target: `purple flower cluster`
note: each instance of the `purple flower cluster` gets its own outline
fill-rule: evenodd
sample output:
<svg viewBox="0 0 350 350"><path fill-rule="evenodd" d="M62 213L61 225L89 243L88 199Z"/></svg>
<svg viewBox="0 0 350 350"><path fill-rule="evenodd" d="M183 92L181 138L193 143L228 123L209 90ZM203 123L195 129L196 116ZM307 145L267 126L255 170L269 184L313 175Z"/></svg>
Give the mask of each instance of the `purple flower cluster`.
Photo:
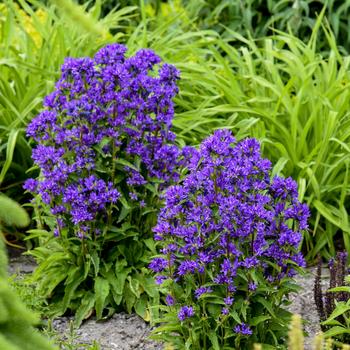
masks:
<svg viewBox="0 0 350 350"><path fill-rule="evenodd" d="M252 331L248 325L244 323L237 325L234 327L234 332L238 334L248 336L252 335Z"/></svg>
<svg viewBox="0 0 350 350"><path fill-rule="evenodd" d="M166 302L168 306L173 306L175 303L175 301L173 297L169 294L168 294L166 298Z"/></svg>
<svg viewBox="0 0 350 350"><path fill-rule="evenodd" d="M197 300L198 299L204 294L207 293L211 293L212 291L213 290L209 287L202 287L204 286L197 288L194 293Z"/></svg>
<svg viewBox="0 0 350 350"><path fill-rule="evenodd" d="M245 139L237 143L229 130L218 130L201 144L199 151L192 156L187 175L181 183L168 189L165 196L166 202L158 217L158 223L154 229L155 239L162 242L162 252L167 263L151 263L150 268L181 285L191 275L197 284L193 297L197 298L203 293L225 291L223 314L228 314L230 306L234 303L234 295L243 282L238 276L241 270L247 277L244 288L252 293L259 288L254 279L254 274L261 273L266 283L276 283L283 278L293 276L295 266L304 266L304 260L299 250L303 230L307 229L308 207L298 201L297 184L290 178L285 179L280 177L270 178L271 165L269 160L262 158L258 141L254 139ZM238 332L243 334L249 332L242 326ZM210 285L210 289L201 286Z"/></svg>
<svg viewBox="0 0 350 350"><path fill-rule="evenodd" d="M180 310L178 314L178 319L181 321L183 321L190 317L194 316L194 310L192 306L183 306Z"/></svg>
<svg viewBox="0 0 350 350"><path fill-rule="evenodd" d="M54 92L45 98L44 105L45 109L28 125L27 134L38 143L33 152L34 163L40 168L41 174L38 180L29 179L25 186L26 189L41 196L43 202L50 207L53 214L60 218L62 225L75 224L75 234L82 235L95 230L94 223L98 217L106 221L107 214L122 196L131 201L140 201L140 207L146 206L145 184L167 183L177 180L179 176L177 170L182 158L179 149L174 143L175 135L170 129L174 112L172 99L178 91L176 83L180 73L173 66L166 64L160 65L161 59L150 50L141 50L131 57L125 57L126 47L118 44L105 46L92 58L67 58L63 64L61 78L56 84ZM121 182L128 190L120 191ZM188 148L184 153L188 155Z"/></svg>

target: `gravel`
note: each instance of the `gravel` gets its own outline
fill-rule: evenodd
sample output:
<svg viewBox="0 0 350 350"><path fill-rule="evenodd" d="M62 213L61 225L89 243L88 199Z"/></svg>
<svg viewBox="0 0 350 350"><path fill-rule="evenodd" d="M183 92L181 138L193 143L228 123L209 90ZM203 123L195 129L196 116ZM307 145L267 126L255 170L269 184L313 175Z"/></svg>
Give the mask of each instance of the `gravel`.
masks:
<svg viewBox="0 0 350 350"><path fill-rule="evenodd" d="M89 320L83 323L79 329L75 330L74 341L77 344L92 344L95 340L100 346L101 350L163 350L162 345L153 341L148 338L151 330L150 326L144 322L141 318L133 314L120 313L105 321L101 321ZM292 303L289 308L293 313L298 313L306 320L305 329L308 334L305 340L305 350L311 350L313 337L320 331L319 320L314 302L313 289L314 279L316 268L309 268L304 276L300 276L295 279L302 288L299 292L291 295ZM32 258L25 256L10 259L9 274L18 273L23 274L30 273L35 267L35 263ZM70 332L70 322L73 318L65 317L61 317L54 320L52 325L55 331L62 335L62 339L68 339ZM326 269L322 271L323 278L322 279L323 287L325 290L329 278ZM84 349L84 347L78 347L77 350Z"/></svg>
<svg viewBox="0 0 350 350"><path fill-rule="evenodd" d="M296 277L295 279L297 283L301 286L301 290L297 293L293 293L290 298L292 302L289 309L291 312L299 314L306 321L303 329L307 332L308 336L305 337L305 350L313 350L313 339L317 333L322 332L319 323L319 318L314 300L314 281L316 273L316 267L312 267L307 269L307 273L305 275ZM323 292L328 288L329 276L328 269L324 268L322 270L322 277L321 282Z"/></svg>
<svg viewBox="0 0 350 350"><path fill-rule="evenodd" d="M101 349L106 350L161 350L163 346L148 339L150 328L141 318L134 314L130 315L124 313L115 314L115 315L107 321L98 322L91 320L86 321L79 329L75 331L75 341L78 343L91 344L95 341L100 345ZM62 317L53 321L52 327L59 333L64 334L67 339L69 335L69 325L72 318ZM84 349L83 347L76 350Z"/></svg>

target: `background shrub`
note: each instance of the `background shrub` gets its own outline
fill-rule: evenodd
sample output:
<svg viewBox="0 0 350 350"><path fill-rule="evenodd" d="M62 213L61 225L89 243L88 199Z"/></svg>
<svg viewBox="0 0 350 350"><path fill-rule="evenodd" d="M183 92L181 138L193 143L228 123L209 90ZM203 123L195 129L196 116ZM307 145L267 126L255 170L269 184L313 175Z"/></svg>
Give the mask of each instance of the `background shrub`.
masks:
<svg viewBox="0 0 350 350"><path fill-rule="evenodd" d="M324 14L324 24L328 24L334 34L338 44L345 51L349 50L350 38L347 30L348 24L348 17L350 13L350 4L346 1L329 1L323 0L319 1L311 0L298 1L290 0L286 1L278 0L265 1L257 0L252 0L243 2L235 1L223 0L219 2L215 1L207 1L202 3L202 6L198 12L199 23L204 26L213 28L224 35L230 37L230 30L237 32L244 36L250 35L254 38L261 38L273 34L275 30L291 33L306 43L310 39L314 27L317 21L317 15ZM324 50L328 50L327 37L325 33L321 33L317 44L320 51Z"/></svg>

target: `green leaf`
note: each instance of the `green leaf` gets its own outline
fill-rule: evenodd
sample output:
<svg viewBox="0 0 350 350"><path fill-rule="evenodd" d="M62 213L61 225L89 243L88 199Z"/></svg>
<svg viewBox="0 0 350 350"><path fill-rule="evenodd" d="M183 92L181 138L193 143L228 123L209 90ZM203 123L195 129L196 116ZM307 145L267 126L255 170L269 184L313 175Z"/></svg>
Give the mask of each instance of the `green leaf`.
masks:
<svg viewBox="0 0 350 350"><path fill-rule="evenodd" d="M144 294L142 297L137 300L134 307L137 314L144 319L145 319L148 309L147 311L148 305L147 298Z"/></svg>
<svg viewBox="0 0 350 350"><path fill-rule="evenodd" d="M272 305L268 300L262 297L258 297L256 298L257 302L258 302L264 306L271 315L272 316L275 318L276 318Z"/></svg>
<svg viewBox="0 0 350 350"><path fill-rule="evenodd" d="M213 348L211 349L216 350L220 350L219 342L218 339L217 335L215 331L210 331L208 334L208 336L211 342Z"/></svg>
<svg viewBox="0 0 350 350"><path fill-rule="evenodd" d="M98 274L100 269L100 259L97 252L96 251L92 251L90 257L94 267L95 277L99 275Z"/></svg>
<svg viewBox="0 0 350 350"><path fill-rule="evenodd" d="M76 327L80 326L82 321L89 315L94 306L96 301L96 297L94 293L90 292L86 292L83 298L79 307L76 312L75 317L75 323Z"/></svg>
<svg viewBox="0 0 350 350"><path fill-rule="evenodd" d="M250 325L252 326L256 326L263 322L266 322L264 321L268 320L272 318L269 316L264 315L262 316L257 316L252 318L249 322Z"/></svg>
<svg viewBox="0 0 350 350"><path fill-rule="evenodd" d="M325 337L334 337L343 334L350 334L350 329L338 326L335 326L325 332L324 333Z"/></svg>
<svg viewBox="0 0 350 350"><path fill-rule="evenodd" d="M277 162L273 168L271 174L272 179L274 176L278 175L280 176L287 163L289 160L289 159L285 157L281 157Z"/></svg>
<svg viewBox="0 0 350 350"><path fill-rule="evenodd" d="M242 322L237 312L233 310L229 312L231 313L230 314L236 322L240 324Z"/></svg>
<svg viewBox="0 0 350 350"><path fill-rule="evenodd" d="M159 333L168 332L181 332L181 324L179 323L169 323L162 325L158 327L153 331Z"/></svg>
<svg viewBox="0 0 350 350"><path fill-rule="evenodd" d="M140 285L144 290L147 294L149 296L152 298L157 296L158 294L157 286L156 285L153 278L151 277L147 277L139 274L134 276L135 277L133 278L138 280Z"/></svg>
<svg viewBox="0 0 350 350"><path fill-rule="evenodd" d="M157 253L156 247L156 243L153 238L147 238L143 240L144 243L150 251L151 251L152 255L156 255Z"/></svg>
<svg viewBox="0 0 350 350"><path fill-rule="evenodd" d="M137 278L134 278L134 276L128 276L127 278L129 282L129 285L130 289L133 293L137 299L140 298L140 284Z"/></svg>
<svg viewBox="0 0 350 350"><path fill-rule="evenodd" d="M218 317L221 313L221 311L222 307L220 305L212 304L208 304L208 310L209 314L213 316L214 317Z"/></svg>
<svg viewBox="0 0 350 350"><path fill-rule="evenodd" d="M122 165L130 168L136 171L139 171L139 169L134 165L125 159L121 158L118 158L115 160L116 164ZM124 170L123 167L122 170Z"/></svg>
<svg viewBox="0 0 350 350"><path fill-rule="evenodd" d="M131 208L129 204L126 199L122 196L119 198L119 200L122 204L125 209L130 210Z"/></svg>
<svg viewBox="0 0 350 350"><path fill-rule="evenodd" d="M29 236L24 237L24 240L29 240L33 238L43 237L47 237L51 235L50 234L48 231L41 229L32 229L27 231L25 231L31 235L27 235Z"/></svg>
<svg viewBox="0 0 350 350"><path fill-rule="evenodd" d="M12 129L8 137L7 144L6 155L6 159L1 170L0 175L0 185L1 185L5 178L6 174L12 163L13 156L19 131L20 130L16 130Z"/></svg>
<svg viewBox="0 0 350 350"><path fill-rule="evenodd" d="M342 220L338 216L334 214L334 209L332 212L333 207L329 205L323 203L315 199L313 203L317 209L321 214L323 216L330 222L344 231L349 233L350 229L349 225L343 225L343 224Z"/></svg>
<svg viewBox="0 0 350 350"><path fill-rule="evenodd" d="M75 298L76 289L80 286L84 279L84 276L80 274L82 273L78 267L73 267L68 273L68 277L65 283L66 283L63 300L62 303L62 312L65 312L70 305L71 300Z"/></svg>
<svg viewBox="0 0 350 350"><path fill-rule="evenodd" d="M124 260L123 260L116 262L115 269L115 273L117 281L118 287L116 290L117 294L123 295L123 289L124 291L125 282L131 270L131 268L126 268L127 264L128 263Z"/></svg>
<svg viewBox="0 0 350 350"><path fill-rule="evenodd" d="M96 311L96 315L98 319L101 319L106 300L109 294L110 289L109 282L105 279L101 277L96 277L95 280L94 290L95 294L96 301L95 305Z"/></svg>
<svg viewBox="0 0 350 350"><path fill-rule="evenodd" d="M349 305L344 302L338 302L335 307L334 311L331 314L327 319L326 321L330 321L338 317L339 316L344 314L350 310L350 305Z"/></svg>
<svg viewBox="0 0 350 350"><path fill-rule="evenodd" d="M262 349L265 350L276 350L276 347L269 344L260 344L262 345Z"/></svg>
<svg viewBox="0 0 350 350"><path fill-rule="evenodd" d="M131 313L133 306L135 305L136 299L135 295L131 290L130 286L128 282L126 282L124 288L124 293L123 293L125 300L127 311L129 313Z"/></svg>
<svg viewBox="0 0 350 350"><path fill-rule="evenodd" d="M350 286L339 286L341 287L336 287L329 289L328 288L328 292L346 292L350 293Z"/></svg>

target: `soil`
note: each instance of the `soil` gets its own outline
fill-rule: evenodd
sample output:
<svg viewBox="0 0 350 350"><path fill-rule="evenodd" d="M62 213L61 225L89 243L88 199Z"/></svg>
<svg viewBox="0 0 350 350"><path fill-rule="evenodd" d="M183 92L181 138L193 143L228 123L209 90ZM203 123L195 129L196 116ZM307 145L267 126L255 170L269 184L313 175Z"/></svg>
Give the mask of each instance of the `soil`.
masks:
<svg viewBox="0 0 350 350"><path fill-rule="evenodd" d="M118 313L108 320L96 322L95 320L87 320L81 327L75 331L74 340L77 344L92 344L95 340L100 346L101 350L162 350L164 346L153 341L148 338L151 330L150 326L139 317L133 314L129 315L124 313ZM314 277L316 272L315 268L309 268L304 276L299 276L295 279L302 288L298 293L291 295L291 300L290 311L300 314L305 321L305 331L309 334L305 339L305 350L312 350L312 341L315 335L320 331L319 320L314 302L313 291ZM28 255L11 258L9 269L9 274L18 273L23 274L30 273L35 267L35 263ZM62 339L69 337L70 322L72 319L68 317L60 317L53 321L53 328L60 334L62 334ZM326 289L328 279L327 270L323 270L323 279L324 289ZM76 350L84 349L84 347L80 346Z"/></svg>

